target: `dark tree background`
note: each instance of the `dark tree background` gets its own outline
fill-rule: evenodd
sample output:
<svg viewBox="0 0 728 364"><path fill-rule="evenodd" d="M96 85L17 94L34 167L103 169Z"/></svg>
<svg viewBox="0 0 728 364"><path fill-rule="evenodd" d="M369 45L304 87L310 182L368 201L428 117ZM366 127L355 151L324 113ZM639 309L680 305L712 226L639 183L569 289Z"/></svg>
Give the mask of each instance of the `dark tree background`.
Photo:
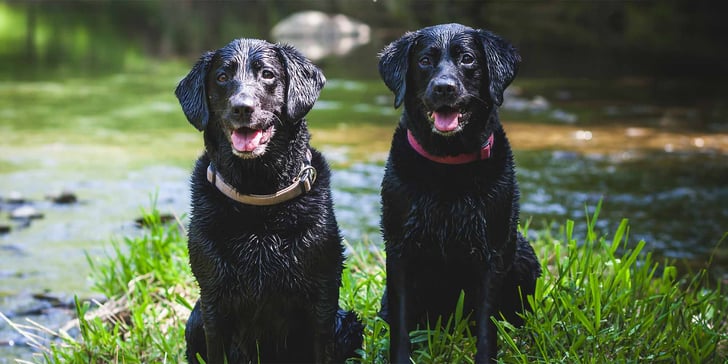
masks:
<svg viewBox="0 0 728 364"><path fill-rule="evenodd" d="M728 68L728 42L725 37L728 32L728 2L699 0L622 1L507 1L409 0L254 0L247 1L143 0L126 1L116 0L9 0L0 5L0 19L16 19L12 24L0 25L0 41L4 42L0 55L1 64L27 67L34 64L49 67L75 62L85 67L113 69L122 66L128 52L153 57L191 56L240 36L268 38L270 30L278 21L296 11L311 9L344 14L369 24L373 31L373 42L383 45L406 30L441 22L459 22L476 27L485 27L505 35L519 47L529 61L525 72L532 75L591 76L637 73L652 76L695 77L724 77Z"/></svg>

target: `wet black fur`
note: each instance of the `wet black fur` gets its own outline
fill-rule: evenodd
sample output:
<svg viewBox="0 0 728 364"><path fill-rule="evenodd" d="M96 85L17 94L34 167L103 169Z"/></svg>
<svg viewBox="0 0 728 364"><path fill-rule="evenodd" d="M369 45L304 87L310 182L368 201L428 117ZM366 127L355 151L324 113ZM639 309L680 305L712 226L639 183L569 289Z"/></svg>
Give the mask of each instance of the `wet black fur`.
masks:
<svg viewBox="0 0 728 364"><path fill-rule="evenodd" d="M344 258L340 234L333 210L329 186L330 170L322 155L309 146L309 134L304 116L312 107L325 81L322 72L291 47L258 40L239 39L214 52L205 53L177 87L176 94L188 121L204 133L205 153L198 159L191 178L192 205L188 244L191 268L200 286L200 299L194 307L186 327L187 355L189 363L197 363L197 353L210 364L229 363L310 362L342 362L361 346L362 327L355 314L339 309L338 302L341 272ZM318 176L310 192L284 203L265 207L247 205L230 200L206 180L206 170L211 160L226 181L243 194L270 194L287 186L300 171L307 149L311 149ZM230 124L241 126L276 127L264 153L254 158L242 158L234 154L228 138ZM229 120L231 104L242 92L254 98L256 107L252 114L239 120ZM228 81L223 83L216 81L220 73L226 73ZM271 72L274 77L262 79L263 70Z"/></svg>
<svg viewBox="0 0 728 364"><path fill-rule="evenodd" d="M476 363L494 361L497 355L497 332L490 318L503 316L515 325L522 325L522 319L517 313L530 308L524 297L534 292L536 279L540 274L540 265L530 244L517 230L519 218L519 195L512 152L497 113L505 89L515 76L521 57L508 42L488 31L470 28L457 24L445 24L409 32L383 49L380 55L379 71L384 81L395 95L395 108L404 103L403 114L394 135L382 185L382 227L387 253L387 285L380 314L390 325L390 358L393 363L409 363L410 344L408 334L413 329L435 323L438 316L450 317L462 290L465 294L465 311L476 324L477 346ZM478 151L491 133L495 136L490 158L461 165L440 164L424 158L412 149L407 140L407 128L430 154L444 156ZM462 130L450 135L434 132L426 113L450 104L463 109ZM450 82L453 92L444 95L433 90L442 81Z"/></svg>

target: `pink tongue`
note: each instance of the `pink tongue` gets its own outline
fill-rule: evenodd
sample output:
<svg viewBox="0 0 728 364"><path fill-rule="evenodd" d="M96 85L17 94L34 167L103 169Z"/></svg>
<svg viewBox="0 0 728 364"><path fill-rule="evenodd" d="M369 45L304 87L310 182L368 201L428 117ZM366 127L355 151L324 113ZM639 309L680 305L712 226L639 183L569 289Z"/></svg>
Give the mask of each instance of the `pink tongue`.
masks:
<svg viewBox="0 0 728 364"><path fill-rule="evenodd" d="M249 129L245 128L240 128L242 129L237 129L232 133L231 138L233 145L235 149L241 152L249 152L254 150L260 144L263 134L262 130Z"/></svg>
<svg viewBox="0 0 728 364"><path fill-rule="evenodd" d="M436 129L443 132L447 132L455 130L458 126L458 120L459 112L433 112L434 121L434 125Z"/></svg>

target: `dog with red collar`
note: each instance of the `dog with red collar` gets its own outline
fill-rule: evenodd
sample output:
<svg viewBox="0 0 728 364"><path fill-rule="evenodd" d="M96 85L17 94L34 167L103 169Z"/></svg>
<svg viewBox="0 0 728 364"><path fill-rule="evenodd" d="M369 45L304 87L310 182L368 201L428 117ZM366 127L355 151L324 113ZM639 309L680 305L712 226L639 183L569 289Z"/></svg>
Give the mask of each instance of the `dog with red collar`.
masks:
<svg viewBox="0 0 728 364"><path fill-rule="evenodd" d="M445 323L455 310L460 293L464 291L464 312L474 321L477 340L476 363L494 362L497 356L497 331L492 319L506 318L515 325L523 324L519 313L530 308L525 297L534 292L540 265L530 244L517 230L519 219L519 193L511 147L498 117L498 106L503 102L503 92L516 75L521 58L514 47L502 38L486 30L475 29L458 24L443 24L407 33L384 48L380 55L379 70L384 82L395 95L394 107L404 106L399 124L394 134L382 184L382 211L381 226L385 242L387 282L380 315L390 324L390 362L409 363L410 348L409 331L437 322L439 316Z"/></svg>

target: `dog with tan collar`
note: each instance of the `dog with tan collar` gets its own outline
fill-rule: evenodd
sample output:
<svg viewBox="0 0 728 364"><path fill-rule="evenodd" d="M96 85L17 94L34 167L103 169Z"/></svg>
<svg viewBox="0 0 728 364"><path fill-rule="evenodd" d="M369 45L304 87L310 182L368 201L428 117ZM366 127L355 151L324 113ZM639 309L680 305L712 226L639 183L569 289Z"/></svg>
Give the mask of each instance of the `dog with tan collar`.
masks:
<svg viewBox="0 0 728 364"><path fill-rule="evenodd" d="M188 121L203 133L205 151L197 162L191 177L192 205L188 241L191 268L200 287L200 297L191 314L186 327L187 355L189 363L198 363L198 356L209 364L275 362L333 363L354 356L362 341L362 326L354 313L340 309L338 303L344 257L341 235L334 214L329 184L330 170L323 156L308 144L310 137L304 117L313 106L325 81L322 72L292 47L259 40L238 39L218 50L205 53L177 87L176 94Z"/></svg>

